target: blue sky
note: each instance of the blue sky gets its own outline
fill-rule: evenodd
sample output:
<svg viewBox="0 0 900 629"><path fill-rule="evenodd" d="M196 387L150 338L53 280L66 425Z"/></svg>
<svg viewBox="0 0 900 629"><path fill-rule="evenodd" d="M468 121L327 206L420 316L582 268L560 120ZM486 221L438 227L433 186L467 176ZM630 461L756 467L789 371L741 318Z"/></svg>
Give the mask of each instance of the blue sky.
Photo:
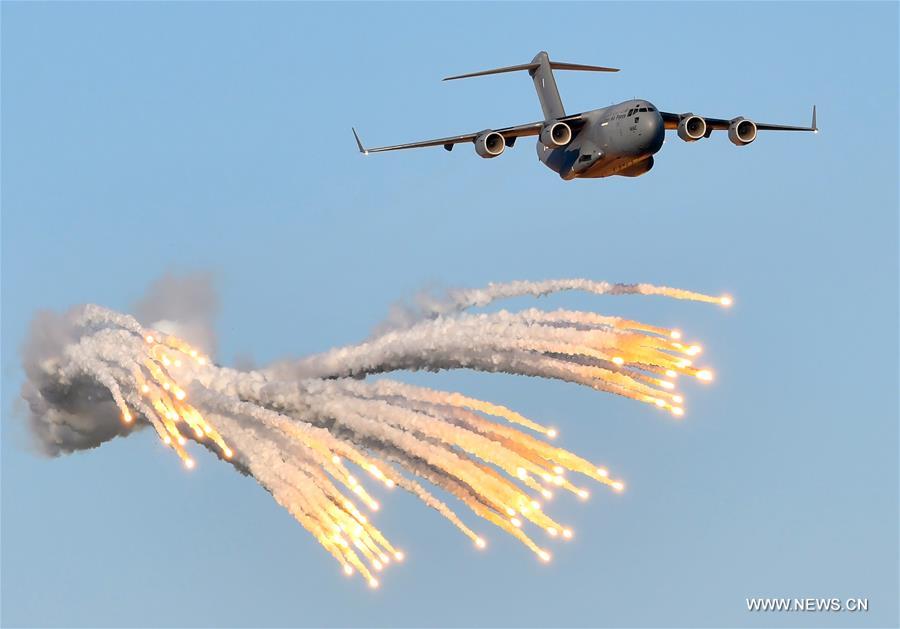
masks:
<svg viewBox="0 0 900 629"><path fill-rule="evenodd" d="M832 626L897 624L898 491L897 4L706 4L40 4L2 3L2 625L6 626ZM34 311L91 301L126 311L163 272L212 271L222 300L217 332L223 363L297 356L365 338L395 300L430 284L477 287L490 281L566 277L655 282L737 297L733 310L650 298L565 295L545 302L675 325L702 341L719 378L712 387L688 389L688 416L679 424L641 405L563 384L472 373L414 375L408 379L501 402L561 429L560 444L607 463L630 484L623 496L597 491L587 504L560 499L554 509L577 533L546 566L498 531L484 555L421 503L394 491L376 521L408 553L376 592L342 576L331 558L257 485L203 454L190 474L147 433L90 451L50 461L31 454L16 403L22 378L17 354ZM561 98L572 113L638 96L665 110L805 125L815 102L821 134L762 134L754 145L738 150L721 134L689 145L670 135L651 172L641 178L564 182L537 162L532 139L494 160L480 160L466 147L360 157L348 127L375 146L538 120L540 109L530 81L520 73L441 84L447 74L526 62L541 48L557 60L622 67L620 74L558 73ZM749 614L745 597L869 597L869 614Z"/></svg>

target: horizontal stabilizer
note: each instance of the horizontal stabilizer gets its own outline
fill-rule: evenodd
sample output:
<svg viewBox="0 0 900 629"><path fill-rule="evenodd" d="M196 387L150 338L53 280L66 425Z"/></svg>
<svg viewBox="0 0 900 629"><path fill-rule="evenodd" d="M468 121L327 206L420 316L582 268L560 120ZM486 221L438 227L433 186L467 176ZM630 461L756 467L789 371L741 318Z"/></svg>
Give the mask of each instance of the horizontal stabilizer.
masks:
<svg viewBox="0 0 900 629"><path fill-rule="evenodd" d="M443 78L444 81L510 72L526 70L531 71L536 70L540 67L540 63L533 62L531 63L504 67L459 75ZM615 68L550 61L549 64L551 69L562 70L590 71L601 72L618 72L619 68Z"/></svg>
<svg viewBox="0 0 900 629"><path fill-rule="evenodd" d="M482 71L454 76L443 78L444 81L488 75L525 70L532 70L539 67L539 63L531 63L527 64L523 64L505 67Z"/></svg>
<svg viewBox="0 0 900 629"><path fill-rule="evenodd" d="M587 65L558 62L550 60L550 65L552 69L566 70L585 71L608 72L619 72L618 68Z"/></svg>

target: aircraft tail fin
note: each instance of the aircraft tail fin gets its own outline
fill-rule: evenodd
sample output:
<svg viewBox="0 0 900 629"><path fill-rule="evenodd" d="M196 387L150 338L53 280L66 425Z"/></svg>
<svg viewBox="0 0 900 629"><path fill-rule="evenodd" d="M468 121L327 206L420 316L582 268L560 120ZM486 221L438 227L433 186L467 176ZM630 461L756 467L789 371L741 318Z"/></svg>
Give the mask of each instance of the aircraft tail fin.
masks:
<svg viewBox="0 0 900 629"><path fill-rule="evenodd" d="M553 73L553 69L566 70L607 72L618 72L617 68L567 63L551 61L547 52L541 50L530 63L511 66L447 77L443 80L452 80L510 72L527 70L533 79L545 119L549 120L565 116L564 108L558 90Z"/></svg>

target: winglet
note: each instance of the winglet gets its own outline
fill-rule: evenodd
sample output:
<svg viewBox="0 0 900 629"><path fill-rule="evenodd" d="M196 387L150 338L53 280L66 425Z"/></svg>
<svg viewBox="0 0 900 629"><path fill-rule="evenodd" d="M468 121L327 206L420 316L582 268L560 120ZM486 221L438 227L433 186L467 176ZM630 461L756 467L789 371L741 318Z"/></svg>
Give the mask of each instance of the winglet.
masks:
<svg viewBox="0 0 900 629"><path fill-rule="evenodd" d="M356 128L351 127L360 153L364 155L368 155L368 151L363 145L355 129Z"/></svg>
<svg viewBox="0 0 900 629"><path fill-rule="evenodd" d="M818 133L818 129L816 119L816 106L814 105L813 107L811 128L814 133Z"/></svg>

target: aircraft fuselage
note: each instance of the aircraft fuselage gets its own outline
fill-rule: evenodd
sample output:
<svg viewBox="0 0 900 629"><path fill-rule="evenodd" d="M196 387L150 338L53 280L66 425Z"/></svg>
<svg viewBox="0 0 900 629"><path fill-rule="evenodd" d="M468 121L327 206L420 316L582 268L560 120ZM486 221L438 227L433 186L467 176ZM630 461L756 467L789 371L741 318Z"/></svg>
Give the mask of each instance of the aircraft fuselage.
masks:
<svg viewBox="0 0 900 629"><path fill-rule="evenodd" d="M634 177L649 171L653 164L653 155L659 151L663 144L665 136L664 122L657 108L646 100L636 99L583 113L586 120L582 128L569 144L562 148L555 149L546 147L538 140L537 147L538 157L545 165L566 180L577 178L599 178L617 175Z"/></svg>

